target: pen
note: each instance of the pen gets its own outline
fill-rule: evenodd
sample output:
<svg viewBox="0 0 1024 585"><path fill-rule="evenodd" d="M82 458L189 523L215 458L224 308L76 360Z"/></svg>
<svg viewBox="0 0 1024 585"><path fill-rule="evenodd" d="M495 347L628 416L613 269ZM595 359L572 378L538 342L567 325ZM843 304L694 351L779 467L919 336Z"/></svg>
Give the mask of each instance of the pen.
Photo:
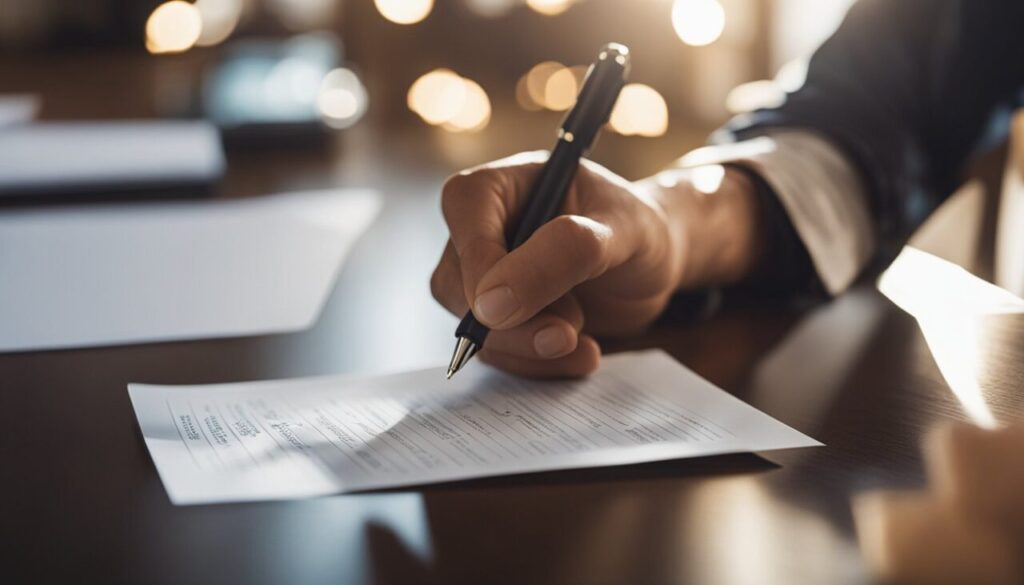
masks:
<svg viewBox="0 0 1024 585"><path fill-rule="evenodd" d="M575 105L563 121L558 131L558 139L555 146L532 186L522 218L507 247L510 252L525 242L536 230L559 214L565 196L578 168L580 160L592 145L600 129L607 121L626 79L629 68L629 49L621 44L611 43L604 47L588 71ZM456 329L457 344L447 371L449 379L465 365L482 347L489 332L488 328L478 322L470 310L464 317Z"/></svg>

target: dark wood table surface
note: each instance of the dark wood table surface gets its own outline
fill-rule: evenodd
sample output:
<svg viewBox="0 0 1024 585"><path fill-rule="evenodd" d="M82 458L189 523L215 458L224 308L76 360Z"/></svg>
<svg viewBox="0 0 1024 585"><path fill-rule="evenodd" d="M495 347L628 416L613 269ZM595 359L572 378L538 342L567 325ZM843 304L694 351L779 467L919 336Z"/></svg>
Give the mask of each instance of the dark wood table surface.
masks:
<svg viewBox="0 0 1024 585"><path fill-rule="evenodd" d="M222 193L229 197L321 186L370 186L384 196L383 213L349 258L317 323L309 331L286 335L0 355L0 412L3 478L0 499L0 580L12 583L639 583L872 583L858 549L850 507L850 497L867 489L920 486L924 481L920 445L923 433L938 420L968 420L964 408L944 382L915 320L890 303L868 280L833 302L800 307L751 299L729 302L711 320L660 326L639 338L608 342L607 351L659 347L730 393L828 445L822 448L727 456L606 469L538 474L288 502L181 507L171 506L143 442L125 389L128 382L207 383L407 368L445 363L455 322L430 299L428 278L446 235L437 204L445 168L430 155L436 145L425 130L396 135L366 122L320 149L232 152ZM987 318L980 337L984 399L999 421L1024 414L1021 356L1024 316ZM44 89L44 114L62 118L88 114L112 118L121 112L99 97L84 105ZM23 90L45 78L26 73L0 90Z"/></svg>

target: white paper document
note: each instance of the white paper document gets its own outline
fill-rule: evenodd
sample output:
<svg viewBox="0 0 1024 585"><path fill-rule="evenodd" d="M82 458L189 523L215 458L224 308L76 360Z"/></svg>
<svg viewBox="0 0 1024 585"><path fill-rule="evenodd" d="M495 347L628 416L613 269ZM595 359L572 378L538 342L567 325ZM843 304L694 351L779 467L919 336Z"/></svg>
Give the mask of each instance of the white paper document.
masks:
<svg viewBox="0 0 1024 585"><path fill-rule="evenodd" d="M598 373L579 381L538 382L506 375L475 363L448 382L440 368L378 377L333 377L197 386L129 385L129 392L146 443L172 501L177 505L306 497L516 473L628 464L729 453L816 446L821 444L710 384L659 350L609 356Z"/></svg>
<svg viewBox="0 0 1024 585"><path fill-rule="evenodd" d="M371 223L381 205L376 194L368 191L326 190L235 200L178 201L0 210L0 351L19 351L273 333L305 329L315 322L349 250Z"/></svg>
<svg viewBox="0 0 1024 585"><path fill-rule="evenodd" d="M225 161L218 129L210 123L201 121L133 121L13 123L4 126L3 118L14 113L9 99L7 106L0 100L0 195L55 194L112 188L158 188L176 185L204 185L215 181L224 174ZM31 112L21 111L23 116Z"/></svg>

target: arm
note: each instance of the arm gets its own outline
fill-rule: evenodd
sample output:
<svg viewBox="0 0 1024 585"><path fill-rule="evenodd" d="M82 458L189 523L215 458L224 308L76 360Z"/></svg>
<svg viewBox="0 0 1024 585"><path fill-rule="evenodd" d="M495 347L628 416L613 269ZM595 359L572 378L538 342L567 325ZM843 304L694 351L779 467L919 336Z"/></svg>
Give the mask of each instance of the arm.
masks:
<svg viewBox="0 0 1024 585"><path fill-rule="evenodd" d="M806 84L790 96L784 105L737 118L725 128L728 141L743 141L764 136L820 142L811 149L784 145L773 154L739 158L752 164L775 190L806 247L825 286L834 294L846 287L873 254L891 259L912 229L959 184L966 161L984 139L989 123L1003 105L1009 106L1024 77L1024 40L1014 28L1024 17L1024 3L1005 0L863 0L855 4L837 32L812 56Z"/></svg>
<svg viewBox="0 0 1024 585"><path fill-rule="evenodd" d="M796 263L811 261L831 293L844 289L868 259L875 244L872 230L897 243L924 214L914 214L917 194L932 205L949 192L994 108L1010 93L1014 80L1024 79L1024 37L1015 36L1024 2L968 0L864 0L813 59L808 83L781 108L763 111L729 126L734 145L689 156L696 168L671 170L633 184L594 165L585 165L577 175L561 217L547 224L516 251L506 252L504 232L519 208L538 165L521 156L462 173L447 183L441 200L451 236L432 280L434 297L457 316L471 309L493 331L480 358L504 369L531 376L580 376L596 369L601 352L593 336L630 335L656 319L676 290L747 282L789 258ZM756 187L761 180L778 200ZM748 170L710 163L730 161Z"/></svg>

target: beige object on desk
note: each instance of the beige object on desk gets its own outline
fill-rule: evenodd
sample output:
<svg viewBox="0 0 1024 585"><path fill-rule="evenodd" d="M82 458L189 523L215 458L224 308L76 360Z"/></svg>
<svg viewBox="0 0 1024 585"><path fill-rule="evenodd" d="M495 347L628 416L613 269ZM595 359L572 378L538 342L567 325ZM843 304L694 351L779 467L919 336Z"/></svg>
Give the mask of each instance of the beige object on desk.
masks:
<svg viewBox="0 0 1024 585"><path fill-rule="evenodd" d="M865 558L877 574L892 582L913 585L1016 585L1024 581L1024 422L997 430L986 430L963 424L947 424L933 430L926 441L925 456L930 486L924 491L881 491L862 494L855 498L853 508L859 542Z"/></svg>
<svg viewBox="0 0 1024 585"><path fill-rule="evenodd" d="M1014 116L1011 127L1010 150L1003 182L996 237L995 274L995 283L1019 296L1024 296L1024 110Z"/></svg>

